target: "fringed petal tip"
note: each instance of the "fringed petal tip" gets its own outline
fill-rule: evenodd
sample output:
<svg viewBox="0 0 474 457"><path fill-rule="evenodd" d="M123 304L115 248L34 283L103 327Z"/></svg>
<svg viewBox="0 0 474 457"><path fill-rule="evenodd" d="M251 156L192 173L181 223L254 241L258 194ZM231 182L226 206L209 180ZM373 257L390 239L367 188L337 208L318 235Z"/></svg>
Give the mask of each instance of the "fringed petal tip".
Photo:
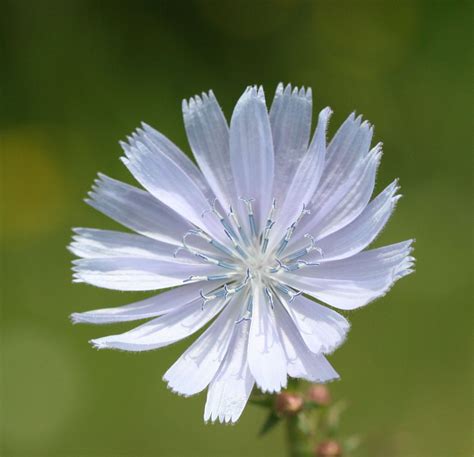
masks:
<svg viewBox="0 0 474 457"><path fill-rule="evenodd" d="M182 111L185 116L193 115L196 111L196 110L201 108L210 102L217 102L214 94L212 90L207 91L209 92L203 92L199 95L196 95L187 99L182 99Z"/></svg>
<svg viewBox="0 0 474 457"><path fill-rule="evenodd" d="M80 313L76 312L70 315L69 318L74 325L79 324L103 324L114 323L112 322L101 322L96 319L94 319L90 312L84 312Z"/></svg>
<svg viewBox="0 0 474 457"><path fill-rule="evenodd" d="M167 380L166 373L165 374L162 378L162 379L165 383L168 390L175 394L184 398L188 398L194 395L195 394L190 394L183 392L179 390L173 385L172 384L171 380Z"/></svg>
<svg viewBox="0 0 474 457"><path fill-rule="evenodd" d="M85 321L81 317L81 313L73 313L69 315L69 320L70 320L72 324L84 323Z"/></svg>
<svg viewBox="0 0 474 457"><path fill-rule="evenodd" d="M277 394L281 392L281 390L287 388L287 380L283 383L281 383L279 387L267 387L259 385L257 381L256 382L258 388L262 393L267 394Z"/></svg>
<svg viewBox="0 0 474 457"><path fill-rule="evenodd" d="M411 255L414 250L415 239L410 239L405 242L404 252L404 257L400 261L394 268L392 274L392 283L388 285L382 296L386 295L396 282L403 277L408 275L414 272L415 270L413 267L416 261L415 257Z"/></svg>
<svg viewBox="0 0 474 457"><path fill-rule="evenodd" d="M73 272L72 281L74 283L83 283L85 282L81 275L79 273L75 272L74 274ZM71 270L75 271L75 268L74 268Z"/></svg>
<svg viewBox="0 0 474 457"><path fill-rule="evenodd" d="M234 426L238 421L240 417L224 416L223 417L219 416L214 418L204 416L204 421L206 425L210 425L219 424L229 426Z"/></svg>
<svg viewBox="0 0 474 457"><path fill-rule="evenodd" d="M324 121L328 119L328 117L332 115L333 111L331 107L327 106L321 111L319 115L319 119L320 121L322 120Z"/></svg>
<svg viewBox="0 0 474 457"><path fill-rule="evenodd" d="M249 98L257 98L264 102L265 104L265 96L263 86L253 85L249 85L245 90L238 103L243 101Z"/></svg>
<svg viewBox="0 0 474 457"><path fill-rule="evenodd" d="M310 87L306 88L302 85L299 89L296 85L294 88L290 82L285 86L283 82L279 82L277 86L275 93L275 99L284 96L297 96L301 99L305 100L309 103L312 103L312 90Z"/></svg>
<svg viewBox="0 0 474 457"><path fill-rule="evenodd" d="M108 348L107 344L99 339L93 339L89 340L89 342L95 349L99 350Z"/></svg>
<svg viewBox="0 0 474 457"><path fill-rule="evenodd" d="M345 329L344 327L344 335L340 337L340 339L335 344L322 346L321 349L320 353L324 354L325 356L333 354L333 353L347 341L349 332L351 327L349 323ZM331 379L328 380L324 382L330 382L333 380ZM334 378L335 379L339 379L339 375L338 377Z"/></svg>

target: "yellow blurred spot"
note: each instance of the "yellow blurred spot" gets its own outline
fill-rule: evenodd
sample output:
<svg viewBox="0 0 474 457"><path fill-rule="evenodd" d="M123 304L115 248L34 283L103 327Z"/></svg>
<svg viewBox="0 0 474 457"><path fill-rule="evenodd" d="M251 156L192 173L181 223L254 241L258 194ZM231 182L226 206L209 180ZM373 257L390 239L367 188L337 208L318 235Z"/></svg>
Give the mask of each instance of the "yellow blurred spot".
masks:
<svg viewBox="0 0 474 457"><path fill-rule="evenodd" d="M2 179L1 207L3 236L9 239L44 233L54 228L60 220L62 210L64 206L64 183L58 167L53 158L52 151L52 143L45 132L32 129L19 129L0 132Z"/></svg>

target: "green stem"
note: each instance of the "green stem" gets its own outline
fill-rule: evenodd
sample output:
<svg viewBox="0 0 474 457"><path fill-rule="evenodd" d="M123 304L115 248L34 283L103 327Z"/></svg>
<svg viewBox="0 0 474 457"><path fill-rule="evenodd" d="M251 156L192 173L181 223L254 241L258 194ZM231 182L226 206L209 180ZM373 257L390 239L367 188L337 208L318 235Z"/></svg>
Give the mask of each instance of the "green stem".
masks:
<svg viewBox="0 0 474 457"><path fill-rule="evenodd" d="M298 415L294 416L286 418L287 433L289 457L313 457L313 452L312 445L309 436L302 431L299 423L300 419Z"/></svg>

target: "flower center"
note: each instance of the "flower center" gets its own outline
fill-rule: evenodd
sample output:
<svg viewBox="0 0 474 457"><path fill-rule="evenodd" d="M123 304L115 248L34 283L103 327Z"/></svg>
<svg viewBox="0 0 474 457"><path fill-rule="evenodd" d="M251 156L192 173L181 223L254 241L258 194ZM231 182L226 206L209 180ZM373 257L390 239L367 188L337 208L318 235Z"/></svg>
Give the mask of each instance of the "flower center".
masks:
<svg viewBox="0 0 474 457"><path fill-rule="evenodd" d="M262 253L252 256L250 256L242 263L249 272L251 277L255 277L257 276L262 277L266 275L269 266L267 261Z"/></svg>
<svg viewBox="0 0 474 457"><path fill-rule="evenodd" d="M301 214L288 227L279 241L271 245L270 238L272 231L274 236L275 214L276 205L274 199L264 226L258 231L253 211L252 198L241 198L245 205L247 213L244 217L248 220L240 221L231 206L227 215L223 216L216 207L216 199L203 214L210 213L217 217L231 243L232 247L226 246L221 243L202 230L197 228L192 229L183 236L183 244L175 251L176 256L181 249L196 256L207 263L221 267L221 273L205 276L191 276L183 282L210 281L226 282L223 286L219 286L212 292L206 295L201 289L201 296L203 300L203 307L209 302L217 298L228 299L235 294L241 292L245 293L248 301L246 314L251 313L253 300L250 287L251 281L261 287L268 298L269 302L273 307L273 291L277 290L290 297L290 301L301 293L284 285L278 275L284 272L292 272L311 265L319 265L304 260L305 256L312 251L317 250L322 257L322 252L315 244L315 240L309 233L303 236L309 240L304 247L294 251L289 250L289 242L293 235L298 224L304 215L310 213L303 204ZM216 254L212 255L200 248L191 246L186 239L192 236L204 240L214 248Z"/></svg>

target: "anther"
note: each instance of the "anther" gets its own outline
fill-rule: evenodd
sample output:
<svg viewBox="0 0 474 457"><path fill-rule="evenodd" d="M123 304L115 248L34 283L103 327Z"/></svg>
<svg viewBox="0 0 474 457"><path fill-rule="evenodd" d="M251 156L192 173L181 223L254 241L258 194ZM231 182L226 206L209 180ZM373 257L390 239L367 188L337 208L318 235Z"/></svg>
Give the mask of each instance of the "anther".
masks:
<svg viewBox="0 0 474 457"><path fill-rule="evenodd" d="M190 277L183 280L183 283L199 281L206 281L208 280L207 276L197 276L191 275Z"/></svg>
<svg viewBox="0 0 474 457"><path fill-rule="evenodd" d="M182 246L178 246L174 252L173 255L174 258L176 258L178 254L181 250L184 250L184 247Z"/></svg>
<svg viewBox="0 0 474 457"><path fill-rule="evenodd" d="M208 209L204 210L201 215L203 218L205 214L210 213L214 214L219 220L223 228L226 235L232 242L236 250L243 258L247 258L246 254L240 247L238 242L238 238L234 231L232 227L223 215L216 209L217 198L215 198ZM228 255L233 255L235 254L230 252L225 246L209 237L207 241L217 248L223 251ZM237 224L240 234L241 228ZM229 215L230 216L232 212L232 206ZM234 215L233 217L236 221L237 220Z"/></svg>
<svg viewBox="0 0 474 457"><path fill-rule="evenodd" d="M285 235L281 241L276 253L278 257L284 250L287 246L298 224L305 215L310 214L310 210L306 209L306 206L303 202L303 208L301 212L297 218L288 228Z"/></svg>
<svg viewBox="0 0 474 457"><path fill-rule="evenodd" d="M275 223L273 219L276 206L276 201L277 200L273 199L272 204L269 215L267 219L265 228L262 237L262 252L265 253L267 249L269 241L269 234L271 230Z"/></svg>
<svg viewBox="0 0 474 457"><path fill-rule="evenodd" d="M302 295L302 291L298 291L296 292L292 289L291 289L284 285L279 283L278 282L275 286L276 288L284 293L290 297L289 303L290 302L291 303L297 296Z"/></svg>
<svg viewBox="0 0 474 457"><path fill-rule="evenodd" d="M203 301L201 306L201 310L204 310L204 308L207 303L208 302L216 298L218 298L214 295L209 296L204 294L202 288L199 292L199 294Z"/></svg>
<svg viewBox="0 0 474 457"><path fill-rule="evenodd" d="M193 282L200 281L207 281L224 280L232 278L237 274L237 272L233 272L231 273L216 275L200 276L196 276L192 275L190 277L183 280L183 283Z"/></svg>
<svg viewBox="0 0 474 457"><path fill-rule="evenodd" d="M315 245L316 241L316 240L314 236L308 233L303 236L309 239L310 239L310 245L295 252L287 256L284 260L286 262L292 262L304 256L310 252L315 251L319 253L321 257L323 257L323 253L322 249Z"/></svg>
<svg viewBox="0 0 474 457"><path fill-rule="evenodd" d="M221 218L222 217L218 211L216 207L216 204L218 200L219 199L215 198L211 201L213 202L209 201L210 206L211 207L206 209L201 213L201 217L204 218L207 213L211 213L215 214L218 218Z"/></svg>
<svg viewBox="0 0 474 457"><path fill-rule="evenodd" d="M240 200L244 202L247 208L249 223L252 235L256 239L258 235L254 216L252 203L254 200L254 198L249 198L239 197Z"/></svg>
<svg viewBox="0 0 474 457"><path fill-rule="evenodd" d="M305 267L310 266L317 266L320 264L318 263L313 263L302 260L298 260L294 263L287 264L283 264L280 260L280 265L285 271L289 272L296 271Z"/></svg>
<svg viewBox="0 0 474 457"><path fill-rule="evenodd" d="M176 250L175 253L176 255L180 249L185 249L192 254L209 263L220 266L227 269L235 270L235 265L229 263L222 260L211 257L189 246L186 241L186 238L192 235L195 236L202 237L205 239L211 238L199 229L191 229L187 232L186 232L182 239L183 247Z"/></svg>
<svg viewBox="0 0 474 457"><path fill-rule="evenodd" d="M246 311L245 312L240 319L239 319L234 323L238 324L242 322L243 321L247 321L251 320L252 316L253 306L253 299L251 295L250 295L248 299Z"/></svg>
<svg viewBox="0 0 474 457"><path fill-rule="evenodd" d="M273 267L269 269L269 272L272 273L276 273L282 269L284 269L284 266L282 262L277 258L275 258L275 262L276 261L278 265L277 267Z"/></svg>
<svg viewBox="0 0 474 457"><path fill-rule="evenodd" d="M225 246L211 237L206 233L202 230L196 229L193 234L203 239L214 247L219 250L226 255L230 256L234 256L234 253L229 249Z"/></svg>
<svg viewBox="0 0 474 457"><path fill-rule="evenodd" d="M274 302L273 297L268 287L266 287L265 286L264 291L269 301L272 310L273 308L274 310Z"/></svg>
<svg viewBox="0 0 474 457"><path fill-rule="evenodd" d="M229 263L218 259L213 258L201 253L197 252L195 255L203 260L207 262L227 269L234 270L236 269L235 265Z"/></svg>

